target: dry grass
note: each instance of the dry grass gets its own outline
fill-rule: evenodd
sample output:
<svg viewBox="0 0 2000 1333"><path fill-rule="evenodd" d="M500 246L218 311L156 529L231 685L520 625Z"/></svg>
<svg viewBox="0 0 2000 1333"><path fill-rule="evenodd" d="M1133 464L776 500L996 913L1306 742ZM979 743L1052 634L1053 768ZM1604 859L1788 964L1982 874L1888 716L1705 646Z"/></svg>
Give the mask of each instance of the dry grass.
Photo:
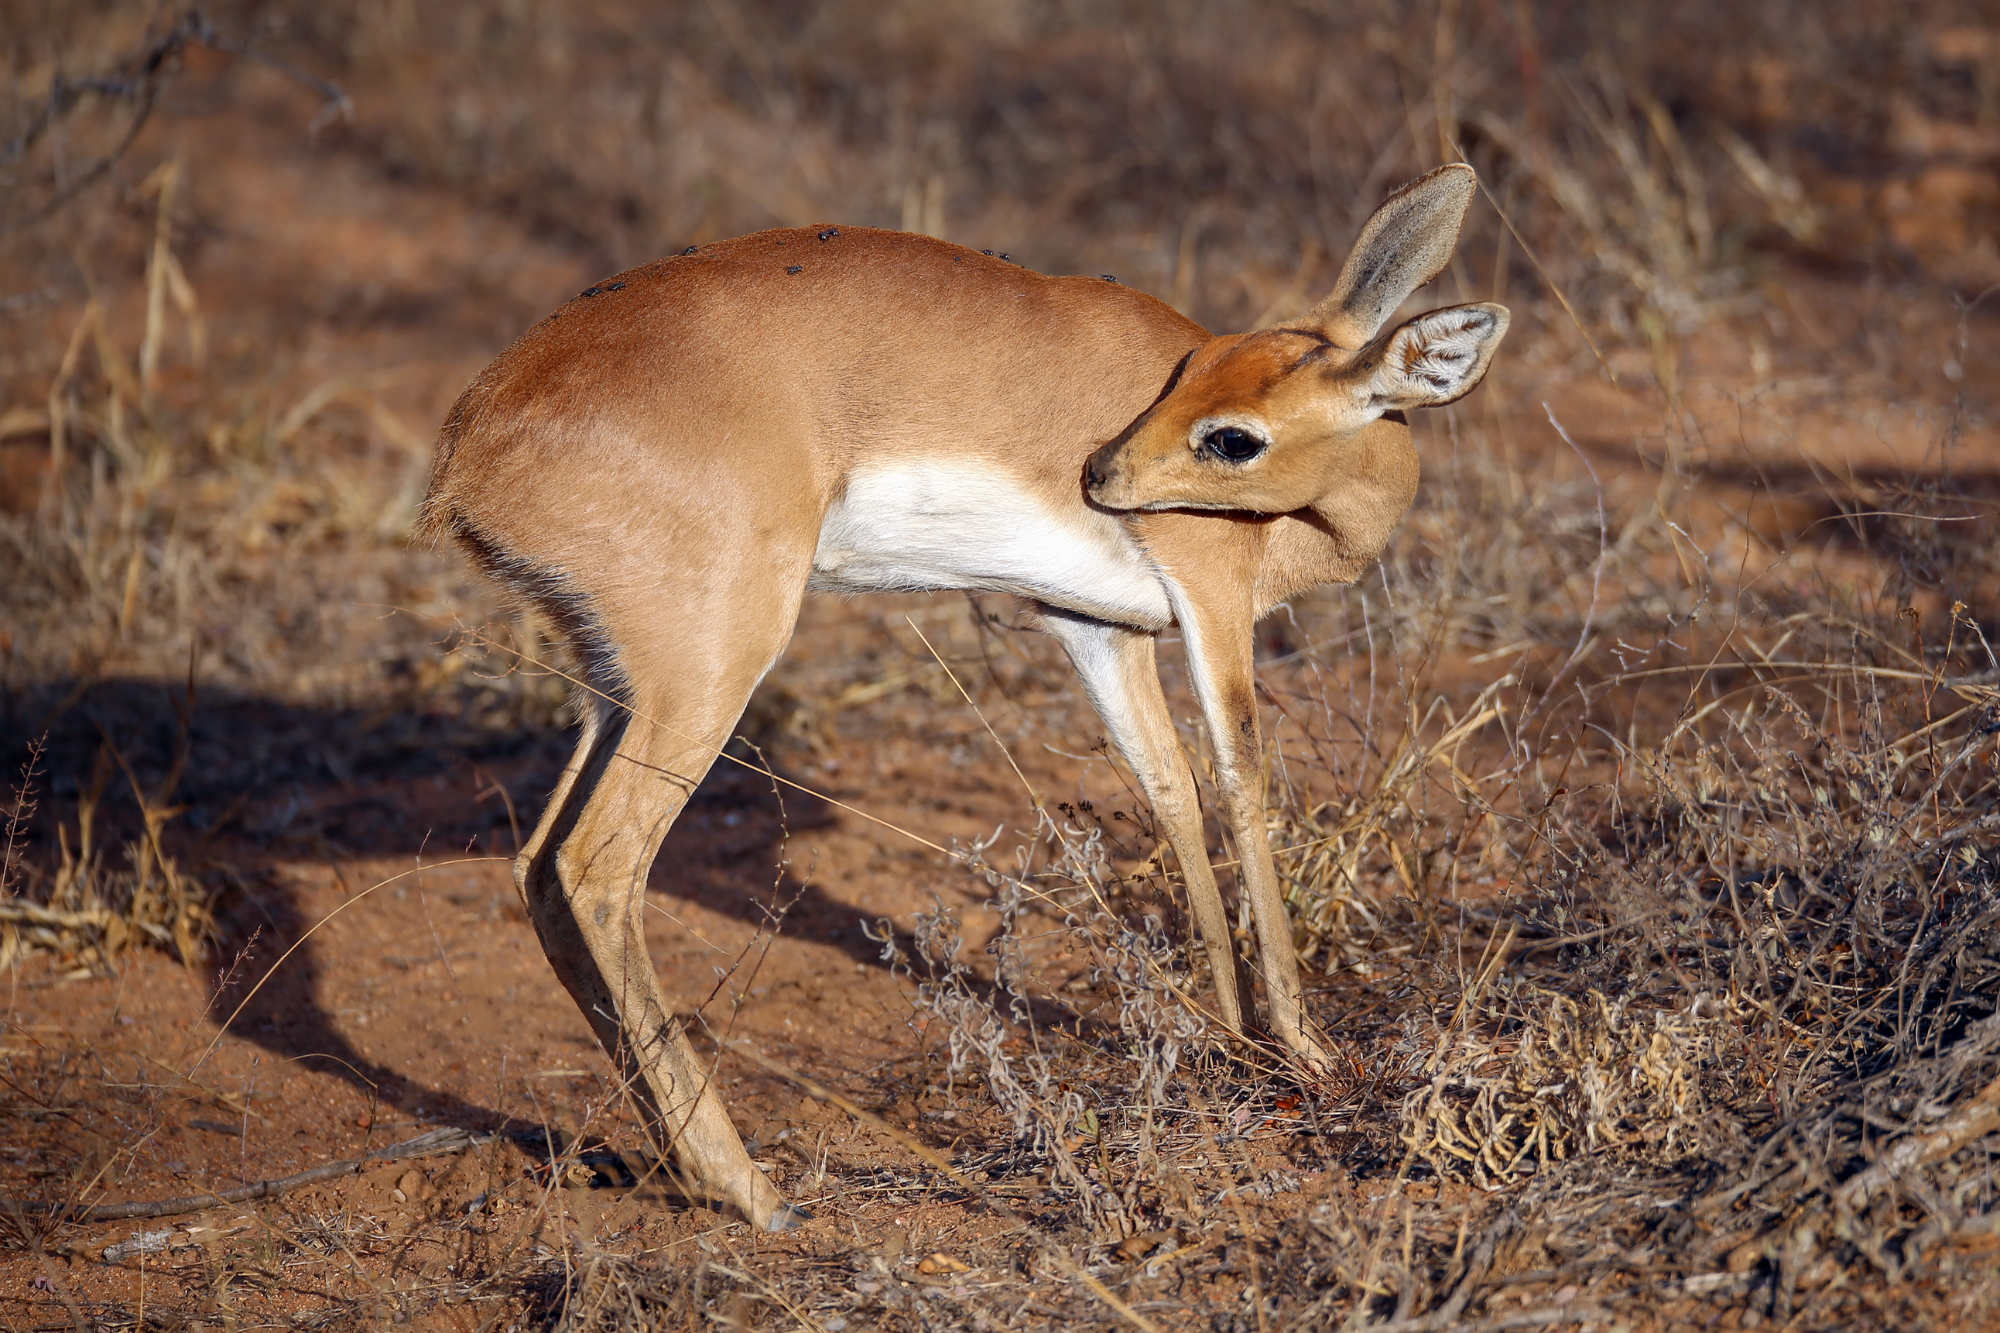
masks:
<svg viewBox="0 0 2000 1333"><path fill-rule="evenodd" d="M1317 295L1350 231L1384 188L1463 149L1489 186L1445 295L1511 301L1520 317L1498 380L1612 370L1647 410L1581 437L1496 393L1431 431L1424 496L1371 579L1294 607L1266 643L1274 842L1340 1077L1303 1086L1263 1048L1224 1041L1200 1010L1207 982L1141 810L1072 805L966 857L1004 927L977 959L948 907L876 932L908 990L925 1057L847 1095L947 1106L956 1183L886 1139L869 1163L773 1147L794 1195L953 1205L981 1224L941 1256L901 1230L776 1255L719 1226L662 1253L629 1254L560 1226L562 1190L655 1175L617 1093L537 1109L544 1131L427 1177L424 1226L397 1233L364 1211L275 1202L241 1235L168 1238L207 1304L38 1311L49 1326L207 1318L243 1293L316 1291L281 1317L316 1328L471 1313L487 1327L1103 1328L1935 1327L1992 1320L2000 1084L1996 609L1991 467L1954 453L1990 408L1974 295L1999 275L1990 226L2000 40L1975 5L1696 4L1641 20L1592 4L1123 6L494 4L216 7L205 28L131 5L7 6L0 162L0 726L18 768L0 869L0 969L43 950L80 975L147 945L194 964L262 930L258 879L277 852L333 856L328 834L292 828L300 788L559 742L560 682L514 667L542 650L533 624L502 621L462 568L403 545L434 421L466 372L553 297L508 287L514 258L607 272L720 234L827 218L934 231L1060 271L1114 271L1219 327L1282 319ZM435 281L414 264L361 280L203 266L248 219L210 119L318 121L286 154L455 207L517 239ZM1815 374L1836 411L1907 391L1939 407L1923 461L1739 486L1695 401L1711 343L1742 354L1728 391L1752 406ZM87 1053L8 1066L7 1116L87 1120L90 1151L40 1184L42 1204L82 1198L180 1096L242 1110L213 1086L144 1087ZM957 708L942 671L917 658L865 681L784 675L753 711L774 756L817 754L826 719L916 686ZM24 1264L70 1243L60 1220L18 1213L0 1223ZM471 364L380 368L432 341ZM1599 484L1613 450L1642 460Z"/></svg>
<svg viewBox="0 0 2000 1333"><path fill-rule="evenodd" d="M47 871L18 852L19 834L33 816L41 746L32 745L7 816L8 857L0 872L0 966L7 966L27 952L55 951L76 962L87 973L106 964L124 949L144 944L169 949L186 965L205 962L214 931L219 889L186 875L166 849L162 835L172 812L167 803L178 778L177 771L154 792L144 791L126 767L140 811L142 831L115 863L93 839L97 813L115 751L108 745L100 752L96 770L79 799L74 845L67 825L58 829L58 863Z"/></svg>

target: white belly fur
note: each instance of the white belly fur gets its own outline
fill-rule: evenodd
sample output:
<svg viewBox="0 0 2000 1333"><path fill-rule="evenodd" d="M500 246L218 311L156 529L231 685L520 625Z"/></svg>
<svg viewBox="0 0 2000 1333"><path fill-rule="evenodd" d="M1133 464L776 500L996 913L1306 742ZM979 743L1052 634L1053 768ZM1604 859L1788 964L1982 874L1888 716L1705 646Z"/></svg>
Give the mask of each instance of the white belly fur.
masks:
<svg viewBox="0 0 2000 1333"><path fill-rule="evenodd" d="M1173 614L1159 573L1115 517L1088 509L1081 501L1061 514L990 465L927 460L857 471L822 523L809 588L846 593L959 589L1013 593L1101 619L1151 629L1167 626Z"/></svg>

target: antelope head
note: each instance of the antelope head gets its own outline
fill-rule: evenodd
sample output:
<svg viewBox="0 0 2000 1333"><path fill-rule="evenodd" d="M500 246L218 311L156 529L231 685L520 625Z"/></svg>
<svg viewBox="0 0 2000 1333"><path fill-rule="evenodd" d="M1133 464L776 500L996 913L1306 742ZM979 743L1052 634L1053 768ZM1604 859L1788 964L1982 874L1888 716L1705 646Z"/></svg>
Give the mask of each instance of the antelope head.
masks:
<svg viewBox="0 0 2000 1333"><path fill-rule="evenodd" d="M1432 172L1395 193L1368 219L1331 295L1297 322L1253 333L1218 337L1193 352L1168 392L1125 432L1092 454L1085 471L1089 499L1111 510L1218 509L1284 514L1306 507L1336 486L1353 437L1387 413L1450 404L1478 385L1509 325L1509 311L1498 304L1481 303L1432 310L1381 334L1381 327L1409 295L1443 269L1452 253L1477 181L1471 167L1455 163Z"/></svg>

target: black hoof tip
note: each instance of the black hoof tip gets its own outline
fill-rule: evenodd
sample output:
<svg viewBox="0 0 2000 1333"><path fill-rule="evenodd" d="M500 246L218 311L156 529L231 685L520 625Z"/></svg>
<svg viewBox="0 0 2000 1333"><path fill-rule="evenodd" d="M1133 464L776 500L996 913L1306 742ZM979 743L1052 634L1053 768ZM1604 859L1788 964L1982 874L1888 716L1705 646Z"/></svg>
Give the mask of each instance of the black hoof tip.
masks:
<svg viewBox="0 0 2000 1333"><path fill-rule="evenodd" d="M794 1229L813 1219L813 1215L805 1209L792 1205L780 1205L773 1213L765 1225L765 1230L771 1232L782 1232Z"/></svg>

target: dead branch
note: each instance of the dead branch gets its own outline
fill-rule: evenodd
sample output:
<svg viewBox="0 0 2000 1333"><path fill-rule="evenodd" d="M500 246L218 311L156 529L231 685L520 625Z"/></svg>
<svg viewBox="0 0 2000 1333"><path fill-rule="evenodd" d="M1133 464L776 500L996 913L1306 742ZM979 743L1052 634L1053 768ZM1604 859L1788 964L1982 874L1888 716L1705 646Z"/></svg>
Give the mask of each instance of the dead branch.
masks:
<svg viewBox="0 0 2000 1333"><path fill-rule="evenodd" d="M265 65L323 97L323 107L314 124L351 113L351 101L339 85L311 75L244 42L218 32L201 11L190 8L162 34L109 73L77 79L55 75L42 105L19 134L0 148L0 167L8 167L19 161L65 117L90 98L133 105L133 118L115 145L99 159L78 172L49 199L17 217L0 220L0 236L48 218L108 174L129 149L154 111L161 90L176 71L172 61L182 48L192 43Z"/></svg>
<svg viewBox="0 0 2000 1333"><path fill-rule="evenodd" d="M1968 1143L2000 1128L2000 1078L1996 1078L1967 1103L1928 1133L1911 1135L1897 1142L1868 1167L1842 1184L1834 1194L1835 1201L1843 1208L1854 1212L1866 1207L1873 1198L1912 1169L1954 1154Z"/></svg>
<svg viewBox="0 0 2000 1333"><path fill-rule="evenodd" d="M461 1129L438 1129L389 1146L361 1158L324 1164L295 1174L232 1189L162 1200L105 1204L73 1210L69 1204L18 1204L10 1200L0 1201L0 1206L27 1212L55 1215L70 1222L87 1223L138 1218L148 1219L200 1211L207 1208L279 1196L300 1187L350 1175L384 1163L458 1153L490 1143L491 1135L476 1135Z"/></svg>

